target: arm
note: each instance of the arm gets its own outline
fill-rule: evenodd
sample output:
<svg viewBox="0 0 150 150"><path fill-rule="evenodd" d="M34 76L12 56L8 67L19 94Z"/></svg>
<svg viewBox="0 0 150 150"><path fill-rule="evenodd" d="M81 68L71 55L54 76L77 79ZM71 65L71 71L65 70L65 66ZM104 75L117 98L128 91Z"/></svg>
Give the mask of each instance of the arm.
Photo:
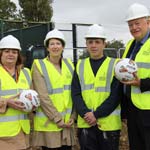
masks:
<svg viewBox="0 0 150 150"><path fill-rule="evenodd" d="M22 111L23 111L24 107L24 105L22 104L23 103L17 100L13 100L17 98L18 99L19 94L6 98L0 98L0 113L5 113L6 112L8 107L10 107L14 109L16 109Z"/></svg>
<svg viewBox="0 0 150 150"><path fill-rule="evenodd" d="M75 108L78 114L82 117L84 117L84 113L85 115L88 111L89 112L91 111L89 110L84 102L83 97L82 99L81 88L78 76L75 70L74 72L71 88L71 92L72 98L74 105Z"/></svg>
<svg viewBox="0 0 150 150"><path fill-rule="evenodd" d="M62 116L61 115L57 110L53 104L50 98L49 97L47 88L44 78L39 71L36 65L34 63L32 70L33 68L32 72L33 84L34 89L39 93L39 95L41 107L43 111L49 119L50 120L54 121L56 123L60 122L62 120Z"/></svg>
<svg viewBox="0 0 150 150"><path fill-rule="evenodd" d="M143 92L150 91L150 78L147 78L139 80L141 81L140 84L141 82L140 87L141 92Z"/></svg>
<svg viewBox="0 0 150 150"><path fill-rule="evenodd" d="M140 79L135 72L134 75L135 79L131 81L121 81L123 84L128 85L136 86L140 88L141 92L143 92L150 91L150 78Z"/></svg>
<svg viewBox="0 0 150 150"><path fill-rule="evenodd" d="M110 95L96 110L95 112L94 110L94 115L97 119L102 117L106 117L107 116L114 111L116 107L120 104L120 100L122 99L123 92L122 87L123 89L123 85L114 77L111 85L111 91Z"/></svg>

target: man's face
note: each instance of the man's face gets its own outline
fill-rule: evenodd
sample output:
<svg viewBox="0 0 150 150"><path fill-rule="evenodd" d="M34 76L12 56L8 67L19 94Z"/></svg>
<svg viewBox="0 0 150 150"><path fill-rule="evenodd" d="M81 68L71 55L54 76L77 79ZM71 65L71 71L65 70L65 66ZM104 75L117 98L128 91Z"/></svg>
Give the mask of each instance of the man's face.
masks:
<svg viewBox="0 0 150 150"><path fill-rule="evenodd" d="M128 20L128 24L130 32L134 38L138 41L141 41L139 40L143 39L147 32L149 27L149 23L147 19L144 17L145 18L140 18L129 21Z"/></svg>
<svg viewBox="0 0 150 150"><path fill-rule="evenodd" d="M103 39L96 39L92 38L94 39L87 39L86 41L87 49L89 53L91 58L96 59L98 59L102 57L103 55L103 50L105 47L105 43Z"/></svg>

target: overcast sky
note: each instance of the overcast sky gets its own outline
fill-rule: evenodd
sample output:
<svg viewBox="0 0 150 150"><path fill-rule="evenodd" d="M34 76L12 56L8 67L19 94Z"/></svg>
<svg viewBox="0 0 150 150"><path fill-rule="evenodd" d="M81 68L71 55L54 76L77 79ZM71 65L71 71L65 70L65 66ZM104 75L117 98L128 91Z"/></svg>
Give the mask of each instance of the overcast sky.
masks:
<svg viewBox="0 0 150 150"><path fill-rule="evenodd" d="M119 40L123 40L125 44L131 36L128 30L128 28L127 24L124 19L125 17L126 11L130 5L136 2L139 3L143 4L150 7L150 0L113 0L85 0L54 0L53 6L54 12L53 19L55 22L72 23L88 23L93 24L95 23L103 25L105 27L108 39L109 40L115 39Z"/></svg>
<svg viewBox="0 0 150 150"><path fill-rule="evenodd" d="M146 5L150 11L150 0L99 0L52 0L54 1L52 6L53 8L53 16L52 20L57 23L56 27L60 29L62 28L61 24L59 27L59 23L66 23L62 25L65 26L68 30L71 27L67 27L72 23L95 24L95 23L100 24L105 28L107 37L107 41L110 41L114 39L119 40L121 40L126 44L128 40L132 38L129 32L127 24L125 20L126 11L130 5L136 2L139 3ZM65 55L72 58L72 53L73 53L70 49L72 46L72 36L70 32L64 32L67 43L66 46L68 49L68 51L64 51ZM85 43L84 36L87 29L79 28L79 32L77 34L77 46L80 47L85 46ZM10 0L16 3L18 6L18 0Z"/></svg>
<svg viewBox="0 0 150 150"><path fill-rule="evenodd" d="M86 23L93 24L95 23L103 25L106 30L107 38L109 41L115 39L119 40L123 40L125 44L131 37L131 36L129 32L127 24L124 20L127 8L132 4L136 2L139 3L146 5L150 10L150 0L113 0L84 0L52 0L54 1L52 6L53 8L53 18L51 19L57 23ZM18 3L18 0L10 0L17 3Z"/></svg>

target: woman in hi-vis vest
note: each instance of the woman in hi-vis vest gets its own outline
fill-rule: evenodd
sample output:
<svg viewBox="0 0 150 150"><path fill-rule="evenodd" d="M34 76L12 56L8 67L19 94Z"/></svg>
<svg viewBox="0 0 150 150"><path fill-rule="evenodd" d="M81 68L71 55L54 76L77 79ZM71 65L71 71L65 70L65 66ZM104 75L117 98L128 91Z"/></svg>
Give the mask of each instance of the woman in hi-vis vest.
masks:
<svg viewBox="0 0 150 150"><path fill-rule="evenodd" d="M29 146L30 123L30 122L28 118L28 113L23 111L24 110L24 106L22 102L18 101L18 97L21 90L26 89L30 89L31 85L31 75L29 69L25 68L22 67L22 61L20 51L21 51L20 42L14 36L10 35L7 36L1 39L0 44L0 149L5 150L25 150L30 147Z"/></svg>
<svg viewBox="0 0 150 150"><path fill-rule="evenodd" d="M49 53L47 57L41 60L40 59L34 60L32 68L33 87L39 94L41 106L36 112L34 118L34 127L33 142L33 146L37 146L42 147L42 150L70 150L74 144L74 138L73 129L74 117L72 109L71 88L70 86L72 81L72 76L74 68L72 63L70 59L62 58L62 53L65 46L65 41L64 36L61 32L55 29L49 32L48 32L44 41L44 45L46 46L48 53Z"/></svg>

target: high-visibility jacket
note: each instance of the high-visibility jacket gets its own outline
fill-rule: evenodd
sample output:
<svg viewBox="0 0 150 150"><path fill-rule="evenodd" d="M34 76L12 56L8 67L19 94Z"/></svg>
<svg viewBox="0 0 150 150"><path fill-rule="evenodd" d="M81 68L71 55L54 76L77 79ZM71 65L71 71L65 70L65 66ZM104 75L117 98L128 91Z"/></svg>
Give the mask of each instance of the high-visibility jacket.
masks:
<svg viewBox="0 0 150 150"><path fill-rule="evenodd" d="M20 131L21 130L22 130L27 134L31 133L30 132L30 122L28 118L27 113L22 111L17 110L10 107L8 107L6 112L2 114L0 114L0 137L8 137L17 135ZM17 94L22 90L25 89L29 89L31 85L31 76L30 71L26 68L25 68L21 70L19 75L18 82L15 81L5 69L1 66L0 67L0 96L3 98L7 98L13 96Z"/></svg>
<svg viewBox="0 0 150 150"><path fill-rule="evenodd" d="M68 59L62 59L61 73L58 72L54 66L48 59L49 58L46 58L42 60L35 60L34 62L39 70L42 76L44 77L48 91L49 96L55 108L61 113L63 118L65 122L68 122L70 118L72 110L71 88L71 84L74 67L73 68L73 63ZM34 118L34 129L37 131L58 131L62 130L62 128L58 128L55 122L51 121L50 122L46 127L45 124L47 122L48 118L42 111L41 108L39 108L36 113L36 114Z"/></svg>
<svg viewBox="0 0 150 150"><path fill-rule="evenodd" d="M145 43L140 49L135 58L135 62L136 62L138 67L138 71L137 74L140 79L149 78L150 78L150 38L148 38L148 39ZM137 108L145 110L148 109L150 109L150 102L149 98L150 94L150 91L142 92L141 94L141 91L139 87L135 86L131 86L131 99L133 103ZM127 57L126 56L134 40L130 40L132 41L129 41L126 47L125 51L123 55L123 57Z"/></svg>
<svg viewBox="0 0 150 150"><path fill-rule="evenodd" d="M106 99L110 94L111 83L113 78L113 70L115 62L115 59L107 57L102 64L98 70L98 71L95 77L94 75L91 67L89 58L83 59L84 60L79 60L77 64L77 74L78 74L81 87L82 95L84 101L86 105L91 111L95 111ZM106 117L103 118L99 118L97 122L99 129L106 131L118 130L121 128L120 111L120 106L118 106L111 114ZM89 128L90 126L86 123L84 119L79 116L78 117L77 123L79 128Z"/></svg>

